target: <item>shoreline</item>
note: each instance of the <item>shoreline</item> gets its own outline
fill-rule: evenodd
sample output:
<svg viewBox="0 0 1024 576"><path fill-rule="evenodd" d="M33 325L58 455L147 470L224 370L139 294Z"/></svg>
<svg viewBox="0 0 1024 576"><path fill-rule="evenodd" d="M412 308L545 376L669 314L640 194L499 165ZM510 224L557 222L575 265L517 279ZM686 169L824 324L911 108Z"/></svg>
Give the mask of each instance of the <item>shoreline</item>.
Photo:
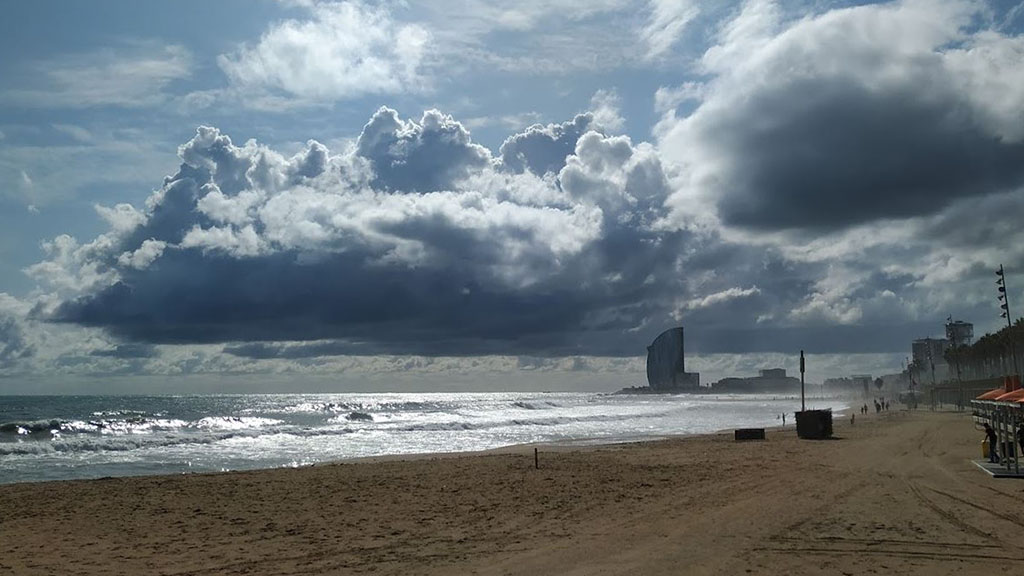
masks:
<svg viewBox="0 0 1024 576"><path fill-rule="evenodd" d="M196 476L210 476L290 470L296 470L345 464L412 461L493 455L533 455L532 448L539 448L551 453L560 453L572 451L588 451L627 445L655 443L691 438L713 437L731 434L737 427L728 427L708 432L629 436L616 439L595 437L548 442L520 443L479 450L440 452L425 452L386 454L335 459L296 466L283 466L221 470L191 471L172 473L132 474L86 478L74 478L0 483L0 490L7 486L44 485L63 483L92 482L119 479L162 478L167 479ZM795 431L795 423L780 424L773 426L761 426L766 432L790 430Z"/></svg>
<svg viewBox="0 0 1024 576"><path fill-rule="evenodd" d="M871 415L850 426L848 417L835 420L835 441L799 441L792 427L768 429L765 441L736 442L723 432L623 444L549 447L541 452L540 469L534 469L532 444L490 451L351 461L300 468L0 485L0 574L403 574L817 574L821 573L874 574L881 568L904 574L991 574L1015 565L1024 570L1024 555L1015 536L1024 523L1018 504L1020 484L992 478L974 466L980 438L968 413L916 411Z"/></svg>
<svg viewBox="0 0 1024 576"><path fill-rule="evenodd" d="M532 448L542 448L551 453L594 450L623 445L653 443L686 438L721 435L727 433L730 428L711 432L648 436L639 436L615 440L604 438L585 438L553 442L520 443L480 450L453 451L447 452L426 452L386 454L367 456L356 456L294 466L283 466L171 473L131 474L90 478L74 478L0 483L0 490L9 486L37 485L42 486L58 483L72 483L104 481L122 479L142 479L146 478L165 479L200 476L213 476L274 471L299 470L310 468L349 464L430 460L493 455L533 455ZM782 428L778 427L765 427L765 431Z"/></svg>
<svg viewBox="0 0 1024 576"><path fill-rule="evenodd" d="M719 433L741 427L761 427L772 429L781 425L776 411L791 413L798 400L752 395L723 396L701 395L693 400L715 399L721 410L699 414L686 411L694 402L685 399L668 419L660 419L653 426L619 417L615 421L630 420L624 424L579 426L570 419L565 432L559 427L536 426L531 419L566 421L563 413L547 416L548 412L529 412L523 429L509 425L510 430L529 430L508 435L488 433L487 426L463 434L467 441L431 440L429 431L421 433L424 438L389 440L367 447L366 441L355 440L354 448L322 449L323 444L305 452L301 440L292 442L286 429L279 438L286 438L280 445L295 444L291 449L243 459L230 457L229 448L211 452L212 458L200 454L204 438L181 440L186 450L163 458L143 455L134 459L130 453L118 451L117 446L163 446L160 434L104 434L95 439L89 434L70 434L67 441L70 449L56 436L51 447L48 431L36 437L18 437L16 443L0 443L0 449L11 451L10 467L0 472L0 485L68 481L108 478L192 475L252 470L292 469L341 462L426 458L452 454L468 454L523 450L536 446L549 450L560 450L564 447L599 446L652 441L683 436ZM814 400L811 404L831 404L838 414L850 410L850 400L837 398L828 401ZM730 400L740 402L747 415L728 417ZM111 451L92 449L90 443L112 446ZM77 445L86 445L81 457L76 455ZM259 438L261 433L239 434L243 437ZM614 415L616 408L608 407L608 413ZM520 425L518 421L509 419L508 424ZM21 426L36 426L37 421ZM115 420L110 426L124 424ZM0 456L1 464L7 456Z"/></svg>

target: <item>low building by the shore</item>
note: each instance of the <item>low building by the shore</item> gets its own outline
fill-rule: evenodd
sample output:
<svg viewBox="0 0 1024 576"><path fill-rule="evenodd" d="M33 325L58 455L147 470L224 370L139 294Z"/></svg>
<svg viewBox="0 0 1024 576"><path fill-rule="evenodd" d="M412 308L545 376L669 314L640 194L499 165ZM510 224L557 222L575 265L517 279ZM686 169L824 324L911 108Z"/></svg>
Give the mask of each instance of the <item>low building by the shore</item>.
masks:
<svg viewBox="0 0 1024 576"><path fill-rule="evenodd" d="M742 378L732 377L719 380L712 385L712 392L731 393L798 393L800 389L800 380L794 377L787 376L785 369L777 368L759 370L759 376Z"/></svg>
<svg viewBox="0 0 1024 576"><path fill-rule="evenodd" d="M829 378L823 381L823 391L828 394L846 396L855 396L867 398L871 395L873 380L873 376L866 374Z"/></svg>

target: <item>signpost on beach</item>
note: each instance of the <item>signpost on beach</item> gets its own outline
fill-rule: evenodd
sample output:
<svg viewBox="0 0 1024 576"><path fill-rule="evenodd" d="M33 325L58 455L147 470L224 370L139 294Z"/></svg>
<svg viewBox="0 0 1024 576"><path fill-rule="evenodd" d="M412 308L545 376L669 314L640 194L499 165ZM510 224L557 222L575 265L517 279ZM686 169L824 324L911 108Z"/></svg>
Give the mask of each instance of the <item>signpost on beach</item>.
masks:
<svg viewBox="0 0 1024 576"><path fill-rule="evenodd" d="M804 411L806 410L805 403L805 387L804 383L805 363L804 352L802 349L800 352L800 363L801 397L801 410Z"/></svg>
<svg viewBox="0 0 1024 576"><path fill-rule="evenodd" d="M800 357L801 406L801 412L796 413L797 434L799 438L808 439L820 439L831 438L833 433L832 416L831 408L807 410L805 400L805 362L804 351L800 350Z"/></svg>

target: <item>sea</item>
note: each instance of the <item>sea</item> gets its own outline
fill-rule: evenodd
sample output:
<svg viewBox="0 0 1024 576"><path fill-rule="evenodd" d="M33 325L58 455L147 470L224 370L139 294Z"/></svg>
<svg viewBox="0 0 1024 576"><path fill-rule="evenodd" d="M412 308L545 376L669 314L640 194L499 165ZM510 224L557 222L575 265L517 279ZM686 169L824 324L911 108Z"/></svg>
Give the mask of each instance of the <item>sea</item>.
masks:
<svg viewBox="0 0 1024 576"><path fill-rule="evenodd" d="M800 398L763 395L623 395L588 393L421 393L135 396L0 396L0 484L11 483L302 466L325 462L372 456L476 451L529 443L614 443L712 432L739 427L768 427L781 425L781 413L791 417L800 407ZM839 399L814 399L807 408L830 408L841 413L849 407Z"/></svg>

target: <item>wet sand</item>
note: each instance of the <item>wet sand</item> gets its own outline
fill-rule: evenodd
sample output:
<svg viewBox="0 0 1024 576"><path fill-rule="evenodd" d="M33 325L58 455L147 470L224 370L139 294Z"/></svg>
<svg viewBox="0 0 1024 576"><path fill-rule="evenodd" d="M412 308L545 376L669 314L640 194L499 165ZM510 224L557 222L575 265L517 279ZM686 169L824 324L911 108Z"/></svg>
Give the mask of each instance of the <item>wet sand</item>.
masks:
<svg viewBox="0 0 1024 576"><path fill-rule="evenodd" d="M34 575L115 574L646 574L1024 574L1024 480L993 479L972 465L982 437L965 414L920 411L859 418L856 427L837 420L835 441L799 441L792 428L769 431L767 441L734 443L730 433L623 445L541 449L539 470L534 469L532 446L485 454L353 462L304 468L218 474L115 479L0 486L0 574Z"/></svg>

